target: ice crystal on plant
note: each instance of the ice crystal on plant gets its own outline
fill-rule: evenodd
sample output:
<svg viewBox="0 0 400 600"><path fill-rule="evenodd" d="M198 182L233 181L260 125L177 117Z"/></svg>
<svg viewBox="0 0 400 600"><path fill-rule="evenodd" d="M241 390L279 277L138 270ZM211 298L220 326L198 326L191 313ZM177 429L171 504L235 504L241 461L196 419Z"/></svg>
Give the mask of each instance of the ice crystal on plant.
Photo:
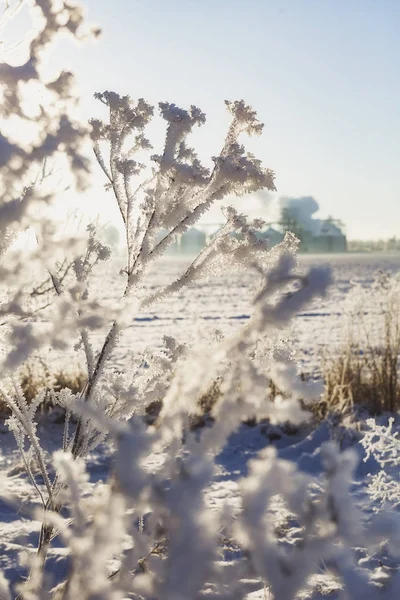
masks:
<svg viewBox="0 0 400 600"><path fill-rule="evenodd" d="M188 140L195 127L207 126L205 114L195 105L186 109L165 101L157 106L166 129L163 148L154 150L145 132L156 110L149 103L108 91L95 95L107 108L107 120L92 120L89 129L73 121L70 112L72 74L62 70L53 81L44 81L40 66L41 53L62 30L78 36L84 24L82 8L65 2L37 0L31 5L42 15L42 27L31 43L28 61L16 67L2 63L4 100L0 116L5 121L12 114L23 122L28 119L22 103L24 84L36 83L42 90L46 100L31 144L17 143L6 128L0 139L0 163L3 202L0 208L1 228L7 231L1 246L3 280L24 276L32 265L6 261L11 226L37 225L38 249L29 256L44 265L52 301L39 308L46 316L39 331L19 288L4 295L0 308L5 327L0 394L12 413L7 423L14 435L28 475L42 506L32 515L41 522L37 557L30 558L31 576L19 587L25 600L48 598L121 600L126 597L152 599L244 598L251 580L268 585L279 600L293 600L311 576L327 564L334 571L350 597L373 597L374 586L355 565L354 548L371 546L393 530L393 546L400 538L397 520L382 515L374 525L364 523L350 491L357 459L352 449L341 453L333 443L321 448L323 475L316 491L311 476L300 471L292 461L280 459L272 447L263 448L248 464L248 473L239 480L240 511L210 509L205 496L218 471L218 457L243 421L263 417L274 423L285 421L298 423L310 416L299 402L309 403L321 394L321 383L301 381L290 352L281 345L264 355L256 350L260 341L281 332L315 297L326 295L332 277L328 268L314 267L299 275L296 258L298 240L290 233L274 248L255 234L262 221L252 221L231 207L224 208L225 223L218 233L175 280L153 291L145 287L149 267L214 204L224 199L275 187L273 172L244 147L243 135L259 135L263 128L254 110L242 100L225 102L232 119L221 148L213 157L211 170L203 165ZM125 264L120 273L125 283L117 306L108 308L94 293L92 283L97 266L110 258L110 249L99 240L95 226L89 225L85 242L60 247L69 255L54 265L52 254L56 249L54 231L47 221L40 227L31 210L33 203L50 201L29 180L37 165L60 152L78 178L88 167L80 145L90 131L95 157L104 175L106 186L118 207L125 232ZM251 270L256 284L249 321L228 338L220 335L187 346L167 335L163 347L136 357L121 371L110 370L110 358L135 314L189 286L193 286L227 270ZM39 393L29 405L11 371L42 345L62 350L71 342L86 366L86 382L77 395L65 390L50 391L49 397L66 412L61 447L50 457L41 447L35 414L46 392ZM398 465L398 442L390 427L373 430L362 442L385 467ZM103 484L91 487L85 457L109 436L114 448L111 472ZM61 537L71 564L65 580L52 592L45 568L55 534ZM298 526L300 543L284 546L276 534L271 506L278 496ZM218 384L218 394L210 410L211 421L201 431L191 428L191 416L199 410L199 400ZM236 563L221 566L221 531L242 549ZM150 425L143 416L151 402L160 405L157 417ZM382 475L375 480L381 494L390 501L392 492ZM10 597L7 582L0 576L0 594ZM283 398L272 397L271 380L282 390ZM46 285L35 286L35 296L40 296ZM101 329L106 330L100 345L96 344ZM35 459L40 477L32 468Z"/></svg>
<svg viewBox="0 0 400 600"><path fill-rule="evenodd" d="M391 416L388 420L388 426L380 425L372 418L367 420L368 429L361 440L361 444L365 450L365 462L372 456L377 462L382 469L377 473L370 475L369 491L371 499L379 501L381 508L392 508L400 505L400 482L398 474L398 468L400 464L400 441L398 436L398 432L393 429L395 419Z"/></svg>

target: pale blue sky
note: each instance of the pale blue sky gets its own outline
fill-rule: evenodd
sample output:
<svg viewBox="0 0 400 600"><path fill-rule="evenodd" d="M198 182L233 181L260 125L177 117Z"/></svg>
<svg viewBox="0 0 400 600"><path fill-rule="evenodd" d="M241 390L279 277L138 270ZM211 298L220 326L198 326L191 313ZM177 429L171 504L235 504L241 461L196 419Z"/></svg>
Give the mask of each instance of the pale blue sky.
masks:
<svg viewBox="0 0 400 600"><path fill-rule="evenodd" d="M319 201L321 217L330 213L346 222L348 236L364 238L400 234L400 0L132 0L86 0L90 19L103 27L103 37L97 44L72 47L66 41L59 48L55 59L76 72L84 100L85 115L98 110L92 97L94 92L110 89L154 102L168 100L184 106L196 104L206 112L208 120L197 140L202 156L211 156L218 151L227 123L223 100L243 98L255 108L266 125L263 136L251 142L250 147L275 171L278 191L281 195L312 195ZM96 202L103 202L101 192Z"/></svg>

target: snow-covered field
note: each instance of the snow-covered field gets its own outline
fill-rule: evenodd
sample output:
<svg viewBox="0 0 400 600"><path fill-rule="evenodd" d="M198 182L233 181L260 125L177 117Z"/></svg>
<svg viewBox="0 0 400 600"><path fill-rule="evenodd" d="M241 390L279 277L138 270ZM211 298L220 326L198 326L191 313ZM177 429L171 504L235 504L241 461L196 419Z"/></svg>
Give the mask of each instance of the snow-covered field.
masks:
<svg viewBox="0 0 400 600"><path fill-rule="evenodd" d="M217 329L227 335L243 325L250 316L252 293L255 284L252 272L229 273L210 279L205 283L183 288L179 293L156 304L148 312L137 315L121 341L114 359L115 367L123 366L127 356L131 353L143 352L146 347L161 347L163 335L173 335L181 342L191 343L196 336L208 337L208 332ZM307 311L296 315L290 334L290 339L303 370L310 375L319 371L322 352L334 343L339 342L343 333L343 312L347 296L352 287L358 284L368 288L380 272L396 273L400 268L400 254L382 254L373 254L299 255L299 268L302 272L311 266L327 264L333 269L334 281L326 298L317 298ZM149 291L155 291L158 287L168 283L184 271L191 259L184 258L163 258L151 272L147 280L146 287ZM101 277L97 279L98 288L93 287L93 293L102 297L105 291L110 299L114 299L124 286L123 277L115 276L115 266L111 263L106 263ZM102 339L99 335L99 344Z"/></svg>
<svg viewBox="0 0 400 600"><path fill-rule="evenodd" d="M122 366L130 354L143 351L147 347L159 347L164 335L173 335L181 341L190 342L196 336L206 335L209 329L220 329L226 334L241 326L249 318L252 280L251 276L240 274L217 277L202 285L197 285L155 306L147 313L138 315L127 331L113 360L115 367ZM314 264L329 263L333 267L335 280L328 298L319 299L294 321L291 336L302 370L312 374L318 372L322 350L335 338L340 339L345 301L349 291L355 283L368 287L380 271L397 272L400 266L400 255L365 255L300 256L300 269ZM277 446L280 457L295 461L299 468L312 476L317 490L321 483L321 466L320 445L333 437L339 437L343 448L354 445L361 460L365 453L358 442L361 433L350 430L333 430L327 422L315 430L305 429L293 436L274 430L273 442L268 436L268 429L243 425L220 456L219 474L208 491L207 496L210 505L218 509L228 502L240 510L237 482L246 471L247 461L266 445L272 443ZM3 495L12 494L15 498L15 507L0 500L0 567L8 578L14 580L25 571L19 564L18 554L24 549L36 548L39 523L31 519L32 508L37 504L37 495L26 476L12 436L4 425L0 423L0 483ZM386 545L376 547L375 555L360 548L356 551L357 565L377 581L384 580L387 572L400 565L390 554ZM360 461L354 484L354 501L360 505L366 518L377 508L368 493L368 473L375 473L380 469L375 460L371 458L366 462ZM88 458L92 485L106 479L112 465L112 445L104 444ZM283 544L296 544L300 529L277 499L274 509L276 513L276 530ZM303 597L321 598L328 594L334 599L340 586L329 570L321 567L321 572L310 581L310 589ZM158 270L152 273L147 286L154 288L181 272L188 260L166 258L158 263ZM57 538L52 545L48 567L59 582L68 569L64 550ZM48 452L58 446L62 435L61 427L45 418L39 425L39 433ZM98 289L109 289L109 300L115 299L119 283L106 271L97 280ZM251 599L261 599L268 596L256 581ZM238 551L227 543L224 559L234 561Z"/></svg>

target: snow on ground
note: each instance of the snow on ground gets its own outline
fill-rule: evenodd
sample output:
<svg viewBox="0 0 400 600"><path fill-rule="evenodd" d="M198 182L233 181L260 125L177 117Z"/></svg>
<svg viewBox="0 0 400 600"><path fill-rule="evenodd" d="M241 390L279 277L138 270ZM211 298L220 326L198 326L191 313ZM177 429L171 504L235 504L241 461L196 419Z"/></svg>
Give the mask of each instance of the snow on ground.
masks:
<svg viewBox="0 0 400 600"><path fill-rule="evenodd" d="M218 458L218 474L206 493L208 504L217 511L228 505L236 512L241 509L238 488L239 479L246 474L248 461L267 445L272 444L277 448L279 457L297 463L298 468L313 477L316 492L322 487L321 444L333 438L340 437L342 448L355 447L360 459L353 486L354 500L366 516L371 515L378 504L371 502L367 489L368 483L367 473L378 473L379 467L373 457L363 463L364 451L357 442L360 436L355 432L342 429L334 431L325 423L316 429L306 429L291 436L282 431L280 439L276 439L278 429L274 428L274 441L270 440L262 425L253 427L244 424L232 437L229 444ZM0 437L1 443L0 467L2 494L10 493L18 499L15 508L4 502L0 501L0 568L11 581L15 581L27 573L19 564L19 554L25 550L34 552L38 541L39 523L30 518L31 509L39 506L35 491L27 479L10 433L3 432ZM302 530L285 507L279 497L275 497L270 509L273 517L276 534L284 546L290 546L301 541ZM397 569L400 565L382 546L372 555L359 547L356 552L357 565L372 577L379 578L387 569ZM334 575L321 565L319 572L310 579L308 588L303 590L300 597L320 600L328 594L335 600L341 585ZM87 458L92 486L106 479L112 467L113 457L112 444L105 444ZM57 537L53 542L48 561L47 569L57 581L61 581L68 571L68 563L61 541ZM45 419L39 427L39 431L49 452L58 445L62 434L61 427ZM225 561L230 562L240 559L240 550L228 540L224 540L223 555ZM263 600L265 591L256 580L254 586L255 591L247 600ZM400 429L399 421L395 429Z"/></svg>
<svg viewBox="0 0 400 600"><path fill-rule="evenodd" d="M147 312L137 315L123 337L113 359L116 368L125 366L128 355L142 352L147 347L161 347L163 335L173 335L181 342L192 343L196 336L208 337L208 333L217 329L228 335L245 324L250 317L252 292L256 284L253 273L243 272L228 273L213 278L205 283L195 284L158 303ZM396 273L400 268L400 254L380 254L299 255L299 269L303 272L311 266L329 264L333 270L334 282L326 298L318 298L304 311L295 317L290 333L290 341L303 371L308 374L317 374L320 368L323 352L333 344L339 342L343 334L345 299L354 285L370 286L380 272ZM158 288L184 272L190 258L168 258L162 259L150 273L145 288L153 292ZM93 287L93 294L99 293L100 298L107 288L110 299L123 289L124 278L113 275L115 268L112 263L105 263L104 273ZM107 280L113 283L108 286L103 285ZM99 335L98 344L103 339Z"/></svg>
<svg viewBox="0 0 400 600"><path fill-rule="evenodd" d="M137 316L121 342L121 346L113 359L114 367L122 366L130 354L141 352L148 346L161 346L162 335L174 335L179 341L190 341L200 331L204 335L208 329L219 329L226 333L233 331L249 318L252 280L250 275L237 274L218 277L203 285L197 285L161 303L148 312ZM304 313L297 315L292 328L291 338L303 369L311 374L318 371L321 352L335 337L340 339L345 299L354 282L368 287L380 271L396 272L400 266L400 255L343 255L339 256L300 256L300 266L302 270L313 264L330 263L334 270L335 280L328 298L318 299ZM219 458L219 472L206 494L209 504L218 511L226 502L239 511L238 481L246 472L248 460L267 444L275 444L280 457L295 461L300 469L312 475L318 488L321 482L320 446L335 435L328 423L324 423L316 430L306 429L294 435L288 435L283 432L272 441L262 426L251 427L244 424L234 436ZM0 422L0 483L3 495L12 494L17 501L14 507L0 499L0 568L14 581L25 572L19 565L18 555L25 548L35 549L40 525L30 517L33 507L38 506L37 496L26 476L12 436ZM367 492L368 479L366 474L377 472L378 464L372 458L365 463L361 459L354 484L354 498L362 507L366 515L372 513L374 508ZM92 484L106 479L112 464L112 444L104 444L87 459ZM303 597L321 598L329 593L335 598L339 585L334 576L322 568L310 583L312 591L304 592ZM379 578L381 570L399 566L382 550L375 556L369 556L362 548L357 551L358 564ZM159 270L152 273L148 284L148 288L154 288L184 270L186 259L165 259L159 263ZM297 529L290 521L290 516L277 498L274 508L276 512L276 523L284 544L296 543ZM45 419L39 426L39 432L48 451L58 447L62 434L60 426ZM49 568L58 580L62 580L67 568L63 546L55 539L50 555ZM342 447L353 445L362 459L363 448L358 444L359 434L340 430ZM104 286L104 273L97 283L99 288L108 289L111 301L116 291L112 283ZM238 550L227 545L225 554L226 560L235 560ZM253 600L260 600L268 596L263 588L248 596Z"/></svg>

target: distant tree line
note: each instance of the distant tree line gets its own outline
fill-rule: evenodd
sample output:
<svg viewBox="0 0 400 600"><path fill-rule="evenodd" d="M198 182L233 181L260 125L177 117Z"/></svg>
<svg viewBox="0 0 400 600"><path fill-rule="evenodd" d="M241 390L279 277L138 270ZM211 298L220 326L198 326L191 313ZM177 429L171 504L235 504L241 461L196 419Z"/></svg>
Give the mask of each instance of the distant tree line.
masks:
<svg viewBox="0 0 400 600"><path fill-rule="evenodd" d="M400 238L394 236L387 239L365 240L348 240L348 250L352 252L369 252L392 251L400 251Z"/></svg>

